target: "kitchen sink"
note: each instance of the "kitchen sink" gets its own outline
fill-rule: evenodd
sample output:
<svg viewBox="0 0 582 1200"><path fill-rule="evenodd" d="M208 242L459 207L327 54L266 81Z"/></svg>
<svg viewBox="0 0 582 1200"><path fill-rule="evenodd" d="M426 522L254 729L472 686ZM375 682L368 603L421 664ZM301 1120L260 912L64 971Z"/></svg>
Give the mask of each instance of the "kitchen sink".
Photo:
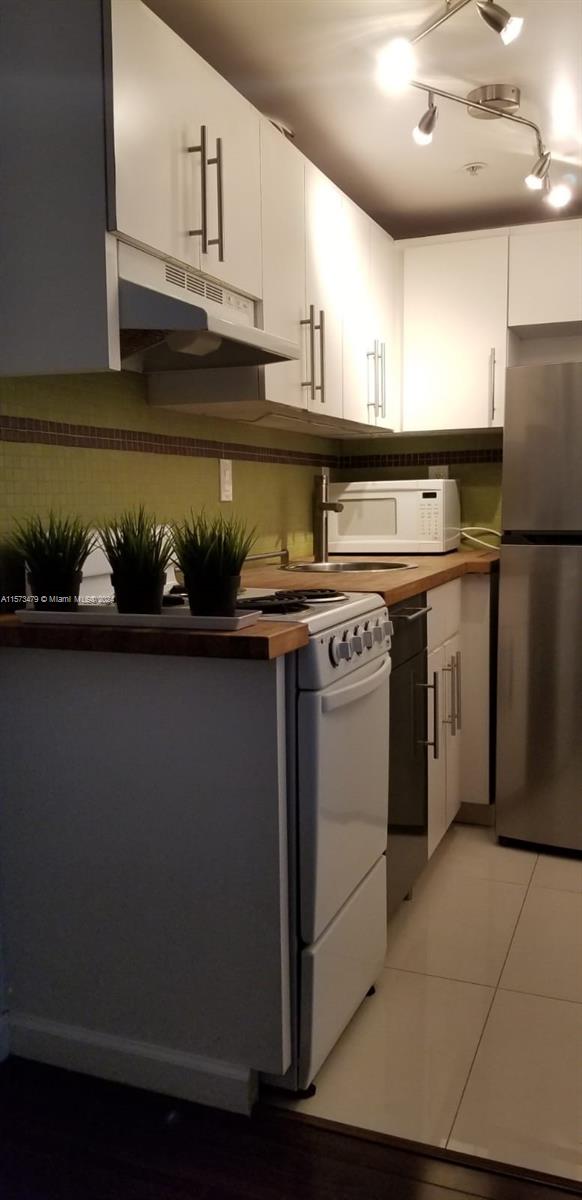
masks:
<svg viewBox="0 0 582 1200"><path fill-rule="evenodd" d="M338 562L315 562L293 563L281 568L286 571L301 571L318 573L355 572L361 571L372 572L381 572L400 569L412 569L417 565L401 562L357 561L349 562L342 561Z"/></svg>

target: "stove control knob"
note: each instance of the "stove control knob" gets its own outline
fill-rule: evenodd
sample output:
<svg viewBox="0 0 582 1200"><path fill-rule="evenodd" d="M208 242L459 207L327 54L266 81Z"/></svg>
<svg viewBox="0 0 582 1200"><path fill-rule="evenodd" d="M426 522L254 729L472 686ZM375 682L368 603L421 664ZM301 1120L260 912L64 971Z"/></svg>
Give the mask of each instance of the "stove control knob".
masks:
<svg viewBox="0 0 582 1200"><path fill-rule="evenodd" d="M347 632L341 640L332 637L329 649L331 661L334 666L338 666L343 661L349 661L352 656L352 647L350 643L347 639Z"/></svg>
<svg viewBox="0 0 582 1200"><path fill-rule="evenodd" d="M363 638L360 633L356 632L351 639L351 646L354 653L361 655L364 647Z"/></svg>
<svg viewBox="0 0 582 1200"><path fill-rule="evenodd" d="M374 639L373 631L369 626L369 622L366 622L363 633L363 639L364 645L366 649L370 649L373 647Z"/></svg>
<svg viewBox="0 0 582 1200"><path fill-rule="evenodd" d="M374 642L379 643L383 643L385 635L382 627L378 624L374 627L373 634Z"/></svg>
<svg viewBox="0 0 582 1200"><path fill-rule="evenodd" d="M384 634L386 638L390 638L394 631L393 623L389 620L384 620L383 626Z"/></svg>

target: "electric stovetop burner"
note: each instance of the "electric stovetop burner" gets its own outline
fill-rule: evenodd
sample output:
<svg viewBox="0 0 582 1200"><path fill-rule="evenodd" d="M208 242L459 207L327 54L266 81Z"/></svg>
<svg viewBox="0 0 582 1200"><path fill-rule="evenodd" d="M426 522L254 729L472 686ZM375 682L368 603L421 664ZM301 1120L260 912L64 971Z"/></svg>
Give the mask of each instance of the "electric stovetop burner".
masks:
<svg viewBox="0 0 582 1200"><path fill-rule="evenodd" d="M313 605L323 605L328 604L332 601L343 601L348 599L345 593L334 589L320 588L304 589L280 590L264 596L237 600L237 610L255 610L259 609L264 613L298 613Z"/></svg>

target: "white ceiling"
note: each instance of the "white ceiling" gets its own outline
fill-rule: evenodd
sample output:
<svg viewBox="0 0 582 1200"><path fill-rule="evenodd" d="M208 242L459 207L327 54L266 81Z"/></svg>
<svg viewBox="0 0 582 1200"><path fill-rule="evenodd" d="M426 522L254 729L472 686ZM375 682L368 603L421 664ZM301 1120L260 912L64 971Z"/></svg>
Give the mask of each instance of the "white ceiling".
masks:
<svg viewBox="0 0 582 1200"><path fill-rule="evenodd" d="M284 120L294 129L298 146L394 236L405 236L540 220L554 215L535 193L527 192L522 181L536 155L534 133L504 120L473 121L460 105L440 100L438 125L431 146L419 148L410 134L427 102L423 93L410 88L397 97L383 94L374 79L377 53L393 36L414 36L427 19L444 11L444 2L425 0L147 0L148 5L264 112ZM418 79L463 95L483 83L514 83L522 89L521 114L537 122L554 157L553 182L570 175L576 189L575 199L561 215L574 216L582 214L582 0L501 0L510 11L526 19L521 37L508 47L481 21L473 2L417 45ZM477 177L468 176L463 165L476 160L488 164Z"/></svg>

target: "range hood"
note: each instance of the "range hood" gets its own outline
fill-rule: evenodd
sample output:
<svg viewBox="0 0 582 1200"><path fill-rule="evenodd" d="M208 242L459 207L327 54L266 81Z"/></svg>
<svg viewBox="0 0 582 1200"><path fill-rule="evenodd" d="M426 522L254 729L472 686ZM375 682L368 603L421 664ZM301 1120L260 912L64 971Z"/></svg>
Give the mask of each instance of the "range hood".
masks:
<svg viewBox="0 0 582 1200"><path fill-rule="evenodd" d="M144 372L254 366L293 360L300 358L300 346L255 326L255 301L198 273L121 243L118 255L120 348L122 363Z"/></svg>

